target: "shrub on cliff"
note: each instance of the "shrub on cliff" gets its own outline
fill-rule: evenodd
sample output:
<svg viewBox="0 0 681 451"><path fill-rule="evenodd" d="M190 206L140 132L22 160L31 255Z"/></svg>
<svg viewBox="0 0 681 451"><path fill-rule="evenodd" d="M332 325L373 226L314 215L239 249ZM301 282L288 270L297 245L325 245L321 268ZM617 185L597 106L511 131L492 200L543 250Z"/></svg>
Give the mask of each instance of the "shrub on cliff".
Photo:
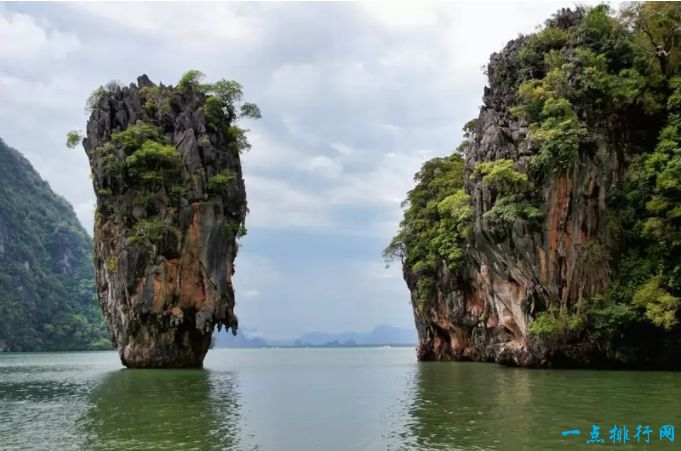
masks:
<svg viewBox="0 0 681 451"><path fill-rule="evenodd" d="M404 204L406 210L398 232L384 252L385 261L400 259L404 265L418 275L419 281L415 283L415 289L422 308L433 295L439 266L442 262L453 271L459 270L464 262L465 241L468 233L472 212L468 195L463 192L463 180L464 162L461 156L456 154L449 157L436 158L426 162L414 178L416 185L408 194Z"/></svg>
<svg viewBox="0 0 681 451"><path fill-rule="evenodd" d="M157 219L150 220L142 219L133 226L132 232L127 239L129 244L151 244L158 245L170 235L176 235L177 232L175 228Z"/></svg>
<svg viewBox="0 0 681 451"><path fill-rule="evenodd" d="M223 171L208 179L206 187L208 192L214 195L220 196L224 196L228 189L231 183L234 179L234 174L228 171Z"/></svg>
<svg viewBox="0 0 681 451"><path fill-rule="evenodd" d="M162 182L167 184L173 181L169 179L177 174L181 159L179 154L174 146L162 144L151 140L146 140L141 146L125 159L126 165L131 176L138 178L144 182Z"/></svg>
<svg viewBox="0 0 681 451"><path fill-rule="evenodd" d="M190 92L194 91L201 90L202 86L201 81L205 78L205 74L198 70L192 69L183 74L178 82L177 87L178 91L183 92Z"/></svg>
<svg viewBox="0 0 681 451"><path fill-rule="evenodd" d="M154 125L140 121L135 124L130 126L124 130L111 135L111 140L114 144L118 144L122 147L126 154L130 154L136 151L147 141L156 141L158 142L162 140L162 134L158 127Z"/></svg>
<svg viewBox="0 0 681 451"><path fill-rule="evenodd" d="M539 339L541 342L550 346L557 346L563 343L576 339L583 330L586 324L586 315L582 308L572 312L568 310L567 306L561 306L547 310L542 312L528 324L527 331L528 335Z"/></svg>
<svg viewBox="0 0 681 451"><path fill-rule="evenodd" d="M77 131L74 130L67 132L66 145L67 147L72 149L76 147L82 141L82 137L80 133Z"/></svg>
<svg viewBox="0 0 681 451"><path fill-rule="evenodd" d="M503 225L510 225L519 218L531 222L537 222L542 219L544 213L531 203L533 186L527 175L514 169L513 161L506 159L481 163L476 166L473 172L473 177L480 177L484 187L495 191L495 200L493 206L483 215L490 221Z"/></svg>

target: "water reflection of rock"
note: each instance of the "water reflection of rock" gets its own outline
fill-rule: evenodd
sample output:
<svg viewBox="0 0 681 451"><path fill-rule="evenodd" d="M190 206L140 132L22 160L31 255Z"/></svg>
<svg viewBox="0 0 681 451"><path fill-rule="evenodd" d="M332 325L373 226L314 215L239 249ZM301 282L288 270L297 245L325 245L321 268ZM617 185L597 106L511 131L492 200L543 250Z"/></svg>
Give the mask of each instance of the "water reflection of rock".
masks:
<svg viewBox="0 0 681 451"><path fill-rule="evenodd" d="M530 381L528 371L476 363L424 362L419 365L410 388L410 395L406 407L409 420L401 439L407 448L463 450L474 449L526 449L532 445L533 433L530 429L531 407Z"/></svg>
<svg viewBox="0 0 681 451"><path fill-rule="evenodd" d="M169 449L198 450L219 450L239 448L239 400L235 389L236 377L233 373L198 370L120 370L106 375L92 392L88 400L88 407L83 417L79 419L79 426L87 439L86 449L93 450Z"/></svg>

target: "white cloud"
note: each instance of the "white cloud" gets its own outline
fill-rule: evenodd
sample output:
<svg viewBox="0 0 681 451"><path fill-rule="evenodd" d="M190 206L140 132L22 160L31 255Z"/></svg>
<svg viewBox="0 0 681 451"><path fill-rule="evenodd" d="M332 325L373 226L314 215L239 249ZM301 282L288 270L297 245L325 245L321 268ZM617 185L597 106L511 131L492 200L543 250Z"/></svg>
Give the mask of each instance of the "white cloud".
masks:
<svg viewBox="0 0 681 451"><path fill-rule="evenodd" d="M352 205L363 208L382 205L389 205L398 208L412 184L413 176L418 170L424 161L437 155L434 151L423 150L408 152L396 153L392 152L385 154L376 167L368 171L350 174L340 183L331 188L328 193L329 202L334 205Z"/></svg>
<svg viewBox="0 0 681 451"><path fill-rule="evenodd" d="M287 63L277 68L272 72L270 84L268 88L268 94L280 103L288 105L288 110L294 111L297 109L308 106L317 100L323 89L324 81L322 71L318 64L309 63L297 64Z"/></svg>
<svg viewBox="0 0 681 451"><path fill-rule="evenodd" d="M242 156L242 164L246 173L250 175L252 173L256 174L260 171L274 171L279 172L283 169L300 163L305 156L303 152L283 143L281 137L278 139L269 131L256 123L250 127L248 134L248 141L252 146L252 150Z"/></svg>
<svg viewBox="0 0 681 451"><path fill-rule="evenodd" d="M263 299L270 299L276 295L277 290L282 284L286 282L286 277L282 272L275 261L270 257L257 254L244 249L239 252L235 265L235 273L234 280L236 299L246 298L248 303L254 302ZM243 241L248 241L248 237Z"/></svg>
<svg viewBox="0 0 681 451"><path fill-rule="evenodd" d="M333 159L324 155L316 155L310 159L307 165L307 170L324 178L335 179L341 175L343 171L343 164L337 159Z"/></svg>
<svg viewBox="0 0 681 451"><path fill-rule="evenodd" d="M261 5L253 4L225 3L208 3L200 5L189 3L178 3L171 6L140 2L132 2L124 4L100 2L85 2L72 5L84 12L99 16L124 27L144 34L176 39L180 41L204 42L208 39L226 41L245 46L256 45L262 38L265 31L260 20L261 12Z"/></svg>
<svg viewBox="0 0 681 451"><path fill-rule="evenodd" d="M17 109L28 112L28 109L36 109L38 113L42 115L51 114L73 101L72 95L76 87L71 80L58 78L31 80L7 75L0 73L0 111L9 114L17 114ZM25 119L33 119L29 117Z"/></svg>
<svg viewBox="0 0 681 451"><path fill-rule="evenodd" d="M26 14L10 12L0 7L0 55L0 59L22 62L40 59L59 59L79 49L81 45L79 40L74 34L61 32L45 24L41 24L33 17Z"/></svg>
<svg viewBox="0 0 681 451"><path fill-rule="evenodd" d="M421 2L364 2L360 4L363 11L371 17L375 22L392 31L404 31L421 28L426 28L435 26L438 22L438 14L442 8L437 3Z"/></svg>
<svg viewBox="0 0 681 451"><path fill-rule="evenodd" d="M330 226L330 220L324 217L326 211L321 198L313 191L306 192L283 180L272 178L265 178L258 176L251 176L246 182L250 213L247 219L247 226L269 229L284 229L293 227L312 228L323 228Z"/></svg>
<svg viewBox="0 0 681 451"><path fill-rule="evenodd" d="M353 147L340 142L334 142L332 143L331 144L331 148L340 154L346 156L351 155L356 153L356 149L353 148Z"/></svg>

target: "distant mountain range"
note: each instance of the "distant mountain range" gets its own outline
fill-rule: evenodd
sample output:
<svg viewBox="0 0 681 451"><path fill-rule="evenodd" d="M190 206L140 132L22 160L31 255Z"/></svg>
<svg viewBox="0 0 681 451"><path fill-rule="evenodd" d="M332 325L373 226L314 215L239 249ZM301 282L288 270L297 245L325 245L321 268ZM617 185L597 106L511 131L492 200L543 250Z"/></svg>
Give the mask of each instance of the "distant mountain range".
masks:
<svg viewBox="0 0 681 451"><path fill-rule="evenodd" d="M316 332L306 333L295 339L283 340L268 339L263 337L255 337L256 331L250 330L239 331L238 336L233 336L229 333L222 332L215 334L214 347L219 348L251 348L279 346L339 347L344 346L372 346L395 345L411 346L416 345L417 337L415 329L398 328L388 325L380 325L368 332L356 332L352 331L338 333Z"/></svg>
<svg viewBox="0 0 681 451"><path fill-rule="evenodd" d="M212 346L216 348L258 348L270 346L266 340L256 337L249 337L249 334L254 332L247 329L242 329L240 328L237 335L233 336L231 332L221 331L223 332L214 332Z"/></svg>

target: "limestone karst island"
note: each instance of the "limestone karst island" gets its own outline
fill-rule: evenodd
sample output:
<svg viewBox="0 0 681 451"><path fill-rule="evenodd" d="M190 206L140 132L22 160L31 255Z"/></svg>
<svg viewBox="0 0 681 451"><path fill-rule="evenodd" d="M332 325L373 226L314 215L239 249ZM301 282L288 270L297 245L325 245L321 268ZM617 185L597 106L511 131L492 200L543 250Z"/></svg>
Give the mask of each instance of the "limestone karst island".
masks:
<svg viewBox="0 0 681 451"><path fill-rule="evenodd" d="M565 450L610 447L653 449L678 446L681 340L681 2L460 2L439 2L2 3L0 9L0 450L132 450L372 450L395 449Z"/></svg>
<svg viewBox="0 0 681 451"><path fill-rule="evenodd" d="M98 298L123 364L129 367L200 367L210 344L213 330L224 327L236 334L238 321L234 311L234 294L232 279L237 248L236 238L245 233L246 197L239 154L248 146L244 131L235 124L241 115L260 116L257 105L244 103L238 112L234 103L242 98L241 86L237 82L222 80L213 84L201 84L198 70L185 73L175 88L155 85L145 74L127 88L114 84L97 90L88 101L91 112L84 145L90 164L97 201L94 234L94 260ZM77 131L68 136L75 144Z"/></svg>

